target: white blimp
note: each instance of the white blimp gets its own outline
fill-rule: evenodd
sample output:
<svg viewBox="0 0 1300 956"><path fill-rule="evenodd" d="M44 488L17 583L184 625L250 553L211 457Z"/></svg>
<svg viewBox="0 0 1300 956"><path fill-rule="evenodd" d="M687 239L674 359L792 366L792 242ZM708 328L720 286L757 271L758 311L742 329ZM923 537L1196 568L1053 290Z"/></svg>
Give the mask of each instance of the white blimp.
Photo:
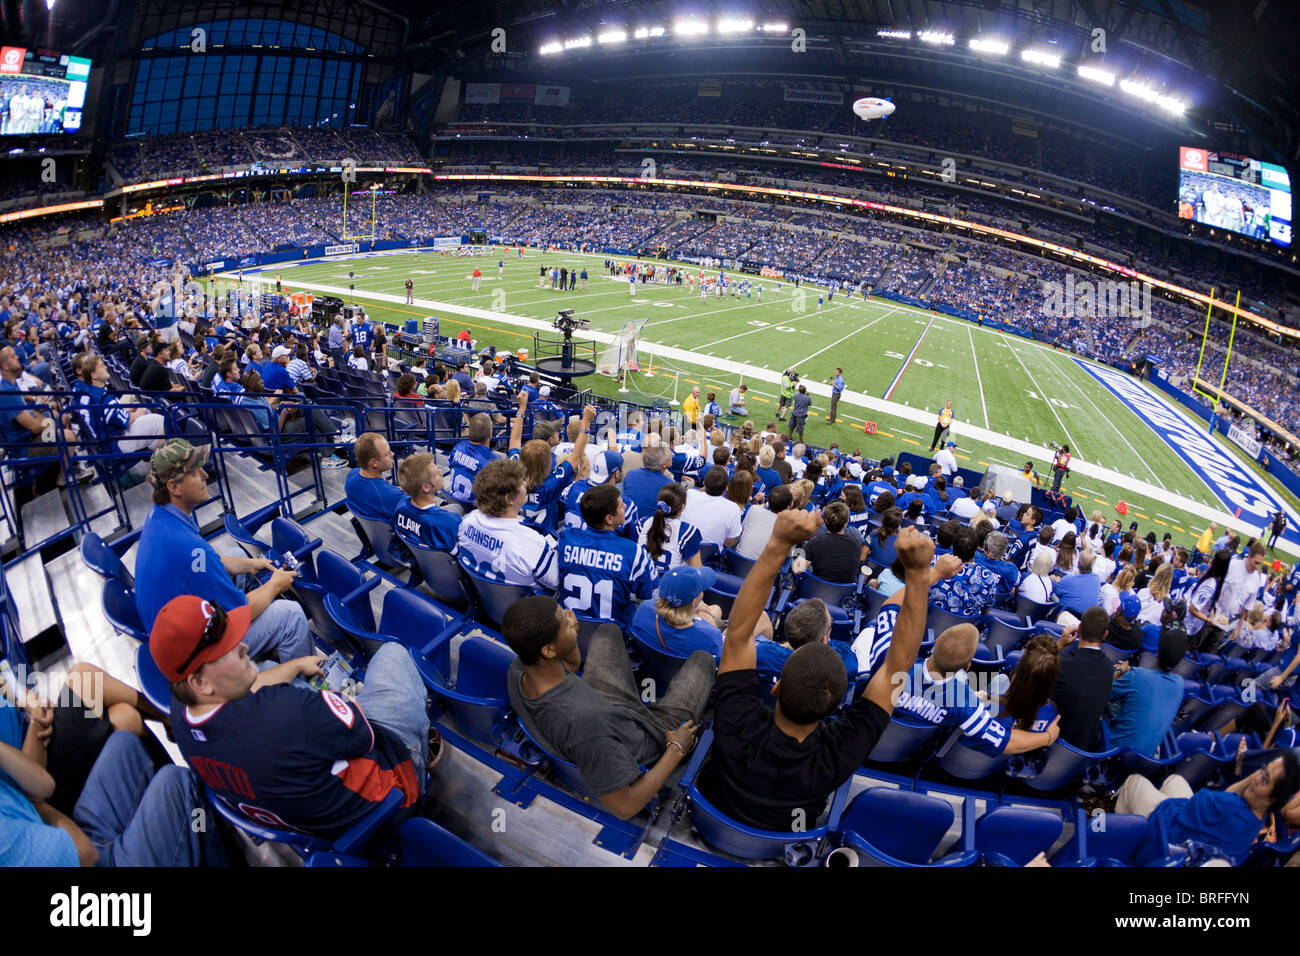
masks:
<svg viewBox="0 0 1300 956"><path fill-rule="evenodd" d="M855 100L852 107L853 111L861 120L872 120L886 117L892 114L896 108L895 104L886 99L867 97Z"/></svg>

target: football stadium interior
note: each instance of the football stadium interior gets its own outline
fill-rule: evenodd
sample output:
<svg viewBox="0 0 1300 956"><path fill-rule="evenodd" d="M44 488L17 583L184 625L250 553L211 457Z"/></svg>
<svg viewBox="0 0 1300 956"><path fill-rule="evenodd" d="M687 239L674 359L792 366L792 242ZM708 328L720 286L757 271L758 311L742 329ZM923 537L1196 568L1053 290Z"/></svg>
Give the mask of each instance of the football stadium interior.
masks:
<svg viewBox="0 0 1300 956"><path fill-rule="evenodd" d="M1280 867L1300 858L1295 626L1300 618L1300 294L1289 171L1300 157L1300 90L1293 5L1273 0L524 0L520 2L0 0L0 864L135 866Z"/></svg>

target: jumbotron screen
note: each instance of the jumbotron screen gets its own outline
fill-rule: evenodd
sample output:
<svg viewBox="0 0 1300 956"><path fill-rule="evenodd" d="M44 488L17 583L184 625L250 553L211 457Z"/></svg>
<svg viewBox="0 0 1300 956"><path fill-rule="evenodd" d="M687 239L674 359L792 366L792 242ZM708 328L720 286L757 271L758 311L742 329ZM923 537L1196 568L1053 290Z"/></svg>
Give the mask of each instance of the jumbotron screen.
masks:
<svg viewBox="0 0 1300 956"><path fill-rule="evenodd" d="M1287 170L1282 166L1230 153L1210 151L1195 147L1180 147L1178 213L1179 217L1260 239L1267 239L1280 246L1291 246L1292 212L1291 186Z"/></svg>
<svg viewBox="0 0 1300 956"><path fill-rule="evenodd" d="M91 60L50 51L3 45L0 49L0 135L21 135L75 133L81 128L91 64Z"/></svg>

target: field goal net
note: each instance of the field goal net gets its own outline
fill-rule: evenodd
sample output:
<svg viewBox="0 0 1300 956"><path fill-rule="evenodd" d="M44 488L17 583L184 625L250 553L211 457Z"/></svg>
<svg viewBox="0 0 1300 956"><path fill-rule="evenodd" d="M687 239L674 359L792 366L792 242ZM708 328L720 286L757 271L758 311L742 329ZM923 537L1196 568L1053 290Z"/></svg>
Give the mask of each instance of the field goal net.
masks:
<svg viewBox="0 0 1300 956"><path fill-rule="evenodd" d="M648 319L632 320L625 324L613 342L609 343L598 357L596 371L605 376L621 378L625 372L640 372L638 357L638 345L641 332Z"/></svg>

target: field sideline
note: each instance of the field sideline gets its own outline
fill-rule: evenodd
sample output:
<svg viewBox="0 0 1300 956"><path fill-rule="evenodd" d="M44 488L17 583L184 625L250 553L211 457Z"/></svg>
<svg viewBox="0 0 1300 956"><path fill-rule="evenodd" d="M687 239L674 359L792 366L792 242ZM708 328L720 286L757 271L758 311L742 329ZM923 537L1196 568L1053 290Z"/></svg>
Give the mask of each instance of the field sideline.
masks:
<svg viewBox="0 0 1300 956"><path fill-rule="evenodd" d="M532 334L498 312L548 324L559 307L574 307L595 332L611 335L632 319L649 318L642 335L644 369L653 350L654 378L634 374L631 386L646 395L683 398L693 384L718 392L720 404L743 375L749 387L750 416L761 425L775 412L778 373L787 366L799 367L813 394L826 395L837 365L844 367L848 388L840 406L841 424L826 424L827 397L816 397L806 436L810 442L860 448L873 458L900 450L928 450L934 415L947 397L954 401L959 460L979 470L991 463L1019 466L1031 453L1041 474L1047 472L1044 446L1049 439L1067 442L1081 464L1065 485L1086 512L1098 507L1109 518L1117 501L1127 501L1135 518L1166 527L1180 542L1191 543L1212 510L1223 524L1223 506L1190 467L1122 401L1075 364L1072 357L1035 342L888 301L826 296L818 312L818 289L751 277L763 297L700 297L674 285L638 284L633 298L625 278L613 279L602 270L604 256L527 250L522 260L512 256L454 257L423 251L417 257L401 252L282 264L260 270L266 280L280 273L287 289L327 291L348 297L347 285L355 284L355 296L376 304L368 311L391 324L458 306L471 318L444 315L444 333L467 326L482 343L512 350L531 345ZM575 264L588 269L588 288L565 292L538 287L538 266ZM617 397L617 383L596 375L582 383L598 393ZM415 281L416 306L403 306L406 277ZM1200 506L1195 514L1167 503L1176 495ZM470 291L470 273L476 265L484 274L479 292ZM879 425L876 437L863 435L861 425L867 415ZM1112 480L1082 474L1091 464L1114 474ZM504 279L497 279L497 258L505 258Z"/></svg>

